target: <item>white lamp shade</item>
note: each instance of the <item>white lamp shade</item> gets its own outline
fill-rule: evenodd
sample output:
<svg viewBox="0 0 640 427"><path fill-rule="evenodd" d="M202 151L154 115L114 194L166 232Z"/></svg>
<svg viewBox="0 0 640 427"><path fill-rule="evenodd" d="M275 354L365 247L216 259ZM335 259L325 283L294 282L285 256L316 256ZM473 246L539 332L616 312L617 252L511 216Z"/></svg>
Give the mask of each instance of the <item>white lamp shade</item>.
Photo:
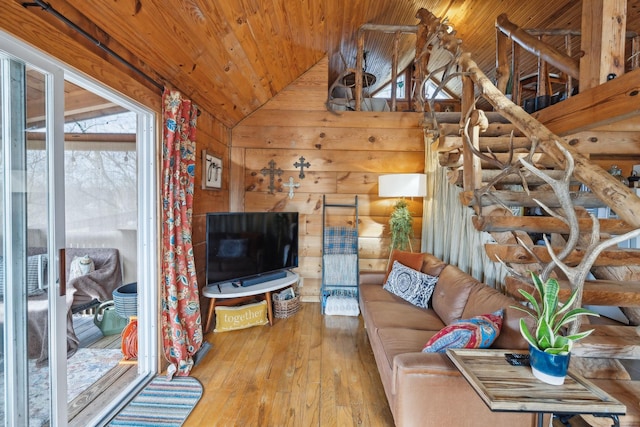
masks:
<svg viewBox="0 0 640 427"><path fill-rule="evenodd" d="M426 197L426 174L413 173L409 174L399 174L379 175L379 189L378 193L380 197Z"/></svg>

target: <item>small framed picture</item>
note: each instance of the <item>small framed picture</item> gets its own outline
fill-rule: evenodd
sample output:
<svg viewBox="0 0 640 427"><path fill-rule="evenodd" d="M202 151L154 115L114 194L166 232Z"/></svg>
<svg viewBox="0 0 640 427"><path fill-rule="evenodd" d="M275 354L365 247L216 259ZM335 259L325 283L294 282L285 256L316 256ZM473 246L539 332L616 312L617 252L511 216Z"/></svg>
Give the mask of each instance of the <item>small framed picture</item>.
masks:
<svg viewBox="0 0 640 427"><path fill-rule="evenodd" d="M202 153L203 160L202 183L202 189L220 189L222 186L222 162L221 158L215 156L204 149Z"/></svg>

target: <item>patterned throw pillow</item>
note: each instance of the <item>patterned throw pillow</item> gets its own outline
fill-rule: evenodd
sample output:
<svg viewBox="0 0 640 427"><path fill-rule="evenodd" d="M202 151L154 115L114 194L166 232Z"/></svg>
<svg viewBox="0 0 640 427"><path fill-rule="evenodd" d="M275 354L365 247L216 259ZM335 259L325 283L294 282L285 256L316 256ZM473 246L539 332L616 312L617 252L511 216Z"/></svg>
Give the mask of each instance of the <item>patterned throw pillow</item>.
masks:
<svg viewBox="0 0 640 427"><path fill-rule="evenodd" d="M426 344L422 351L428 353L445 353L447 348L487 348L491 346L500 333L503 321L503 310L501 309L493 313L478 316L468 319L464 319L458 320L440 330Z"/></svg>
<svg viewBox="0 0 640 427"><path fill-rule="evenodd" d="M260 325L265 325L269 322L267 316L267 301L261 301L261 302L232 307L220 306L215 306L216 322L214 332L221 332L247 328Z"/></svg>
<svg viewBox="0 0 640 427"><path fill-rule="evenodd" d="M394 260L392 269L383 288L416 306L424 308L429 308L429 302L433 293L438 278L426 274L410 268Z"/></svg>

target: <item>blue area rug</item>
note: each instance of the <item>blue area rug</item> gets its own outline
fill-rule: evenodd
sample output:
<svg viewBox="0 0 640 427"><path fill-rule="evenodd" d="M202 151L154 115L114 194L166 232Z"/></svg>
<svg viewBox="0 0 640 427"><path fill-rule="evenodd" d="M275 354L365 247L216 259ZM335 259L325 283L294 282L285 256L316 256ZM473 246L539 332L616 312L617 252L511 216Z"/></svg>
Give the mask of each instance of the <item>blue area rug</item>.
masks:
<svg viewBox="0 0 640 427"><path fill-rule="evenodd" d="M167 380L165 376L159 376L154 379L110 422L108 426L127 426L131 427L158 426L181 426L202 396L203 388L199 381L192 377L175 377L171 380Z"/></svg>

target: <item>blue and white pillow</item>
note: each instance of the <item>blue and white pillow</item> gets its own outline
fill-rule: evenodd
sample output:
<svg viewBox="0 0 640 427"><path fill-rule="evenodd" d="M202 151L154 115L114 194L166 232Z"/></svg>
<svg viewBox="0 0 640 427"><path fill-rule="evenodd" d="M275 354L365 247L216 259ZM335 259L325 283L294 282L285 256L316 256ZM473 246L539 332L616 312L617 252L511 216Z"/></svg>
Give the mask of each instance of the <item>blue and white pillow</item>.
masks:
<svg viewBox="0 0 640 427"><path fill-rule="evenodd" d="M394 261L391 271L383 288L388 291L400 297L414 305L423 308L429 308L429 303L438 279L437 278L405 266L397 261Z"/></svg>

